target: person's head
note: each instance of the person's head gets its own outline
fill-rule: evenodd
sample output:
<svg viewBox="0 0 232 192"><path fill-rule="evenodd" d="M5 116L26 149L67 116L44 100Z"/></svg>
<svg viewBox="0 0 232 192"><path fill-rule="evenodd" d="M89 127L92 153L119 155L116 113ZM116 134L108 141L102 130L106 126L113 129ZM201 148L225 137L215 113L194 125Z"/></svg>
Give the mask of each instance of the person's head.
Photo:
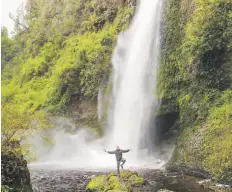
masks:
<svg viewBox="0 0 232 192"><path fill-rule="evenodd" d="M117 150L120 149L118 145L116 147Z"/></svg>

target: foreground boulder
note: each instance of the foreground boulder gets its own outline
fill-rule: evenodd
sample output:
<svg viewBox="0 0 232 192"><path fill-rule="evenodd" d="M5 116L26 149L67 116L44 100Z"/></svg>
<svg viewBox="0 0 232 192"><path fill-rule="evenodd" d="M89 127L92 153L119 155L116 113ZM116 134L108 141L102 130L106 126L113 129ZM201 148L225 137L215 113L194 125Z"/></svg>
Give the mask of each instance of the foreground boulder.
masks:
<svg viewBox="0 0 232 192"><path fill-rule="evenodd" d="M210 180L205 180L199 183L204 189L210 190L208 191L212 192L232 192L232 185L224 185L216 183Z"/></svg>
<svg viewBox="0 0 232 192"><path fill-rule="evenodd" d="M127 171L123 171L121 172L121 176L119 179L116 173L110 173L106 175L97 176L91 179L91 180L88 184L86 190L88 192L94 192L115 191L120 192L143 191L150 191L149 188L149 184L140 176L135 172Z"/></svg>
<svg viewBox="0 0 232 192"><path fill-rule="evenodd" d="M27 162L24 158L22 154L18 151L15 149L18 149L19 143L20 142L11 142L6 146L2 146L1 157L1 177L2 191L6 191L6 192L10 191L15 192L32 192L32 186L30 180L30 174L29 170L27 166Z"/></svg>

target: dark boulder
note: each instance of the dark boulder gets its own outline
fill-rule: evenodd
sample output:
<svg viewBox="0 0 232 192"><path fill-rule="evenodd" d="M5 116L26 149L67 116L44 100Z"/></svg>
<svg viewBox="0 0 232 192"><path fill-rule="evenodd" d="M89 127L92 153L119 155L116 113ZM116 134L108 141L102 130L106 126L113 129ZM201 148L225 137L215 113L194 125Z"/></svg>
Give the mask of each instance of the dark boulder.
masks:
<svg viewBox="0 0 232 192"><path fill-rule="evenodd" d="M24 158L22 154L17 150L19 148L15 147L15 142L14 144L10 143L12 144L6 146L2 146L1 157L1 184L10 188L12 189L8 191L15 192L33 192L30 179L30 174L29 170L27 166L27 162ZM20 143L16 144L19 145L19 144Z"/></svg>

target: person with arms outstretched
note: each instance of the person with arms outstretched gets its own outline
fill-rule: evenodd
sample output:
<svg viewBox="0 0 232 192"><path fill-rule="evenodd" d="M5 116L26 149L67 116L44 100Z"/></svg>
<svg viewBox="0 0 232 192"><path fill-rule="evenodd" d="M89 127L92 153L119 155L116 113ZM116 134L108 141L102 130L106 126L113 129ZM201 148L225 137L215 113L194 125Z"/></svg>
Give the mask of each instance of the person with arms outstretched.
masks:
<svg viewBox="0 0 232 192"><path fill-rule="evenodd" d="M120 176L120 165L123 170L123 165L124 165L126 161L127 160L122 157L123 156L122 153L126 153L130 151L130 149L127 150L123 150L118 147L120 146L116 146L116 150L112 151L106 151L104 148L104 151L110 154L115 154L116 159L117 163L117 168L118 176Z"/></svg>

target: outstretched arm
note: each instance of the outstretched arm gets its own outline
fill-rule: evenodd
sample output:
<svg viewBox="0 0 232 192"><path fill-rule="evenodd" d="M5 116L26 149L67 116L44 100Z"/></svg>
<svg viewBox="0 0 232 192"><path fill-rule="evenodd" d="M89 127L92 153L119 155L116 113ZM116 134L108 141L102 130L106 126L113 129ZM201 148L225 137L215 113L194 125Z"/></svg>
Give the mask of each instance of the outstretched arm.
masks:
<svg viewBox="0 0 232 192"><path fill-rule="evenodd" d="M110 154L115 154L115 151L106 151L104 148L104 151Z"/></svg>
<svg viewBox="0 0 232 192"><path fill-rule="evenodd" d="M115 151L107 151L107 153L111 154L115 154Z"/></svg>
<svg viewBox="0 0 232 192"><path fill-rule="evenodd" d="M126 153L130 151L130 149L126 150L122 150L121 149L122 153Z"/></svg>

